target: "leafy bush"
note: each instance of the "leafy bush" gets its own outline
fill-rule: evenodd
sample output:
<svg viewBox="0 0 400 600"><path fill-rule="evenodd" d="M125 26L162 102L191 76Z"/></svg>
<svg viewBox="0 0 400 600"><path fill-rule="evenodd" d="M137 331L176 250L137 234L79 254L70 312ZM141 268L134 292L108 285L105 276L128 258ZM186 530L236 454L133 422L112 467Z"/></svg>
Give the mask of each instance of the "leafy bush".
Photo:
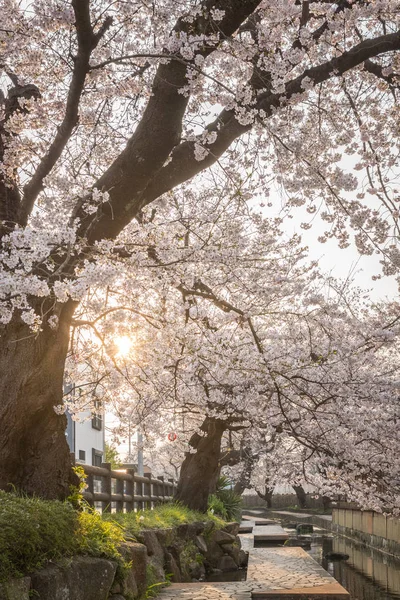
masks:
<svg viewBox="0 0 400 600"><path fill-rule="evenodd" d="M212 514L217 515L223 519L228 520L227 512L224 505L223 501L215 494L213 494L209 496L208 503L208 509Z"/></svg>
<svg viewBox="0 0 400 600"><path fill-rule="evenodd" d="M124 538L123 531L115 524L103 520L95 511L77 512L69 502L48 501L0 491L0 581L20 576L43 567L50 560L55 560L79 554L115 559L123 568L123 560L118 548Z"/></svg>
<svg viewBox="0 0 400 600"><path fill-rule="evenodd" d="M78 552L78 541L76 535L79 526L78 514L69 503L64 503L56 501L45 501L34 498L30 498L0 491L0 581L25 574L41 567L49 560L59 559L64 556L70 556Z"/></svg>
<svg viewBox="0 0 400 600"><path fill-rule="evenodd" d="M162 505L152 511L148 510L138 512L109 514L102 515L80 504L79 488L72 500L81 507L78 511L70 502L48 501L0 491L0 582L27 574L43 567L50 560L57 560L79 554L112 559L118 563L118 573L122 574L126 566L119 550L121 543L126 539L132 538L144 528L166 528L197 521L212 521L217 528L223 527L224 522L216 516L192 511L178 503Z"/></svg>
<svg viewBox="0 0 400 600"><path fill-rule="evenodd" d="M116 524L103 519L101 515L95 511L81 512L78 517L79 521L79 527L77 531L77 540L79 553L97 557L106 557L121 562L121 555L119 551L119 547L124 540L124 533L120 526Z"/></svg>
<svg viewBox="0 0 400 600"><path fill-rule="evenodd" d="M210 495L208 505L209 511L213 510L214 514L218 515L225 520L239 520L242 506L242 498L230 488L231 482L226 476L221 476L217 483L215 494Z"/></svg>

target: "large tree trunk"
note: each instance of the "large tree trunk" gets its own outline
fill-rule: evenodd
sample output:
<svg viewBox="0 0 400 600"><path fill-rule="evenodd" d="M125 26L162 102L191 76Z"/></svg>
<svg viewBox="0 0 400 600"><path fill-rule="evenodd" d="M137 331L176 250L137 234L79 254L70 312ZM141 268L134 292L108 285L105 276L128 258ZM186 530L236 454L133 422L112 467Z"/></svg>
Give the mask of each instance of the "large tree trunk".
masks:
<svg viewBox="0 0 400 600"><path fill-rule="evenodd" d="M175 499L181 502L191 509L206 512L209 494L215 490L216 485L220 470L219 464L221 443L223 433L226 429L226 425L224 421L207 417L200 428L205 434L203 437L196 433L191 438L189 444L196 451L192 453L187 453L181 468L179 480Z"/></svg>
<svg viewBox="0 0 400 600"><path fill-rule="evenodd" d="M307 498L306 493L301 485L294 485L292 486L296 494L296 495L300 508L306 508L307 506Z"/></svg>
<svg viewBox="0 0 400 600"><path fill-rule="evenodd" d="M43 330L35 335L23 322L15 320L0 329L0 489L10 490L14 488L49 499L64 499L69 493L69 485L77 480L71 469L71 457L65 434L66 426L66 415L57 415L53 406L62 404L64 367L69 341L69 328L74 306L71 302L61 307L59 318L59 328L54 331L47 324L43 324Z"/></svg>

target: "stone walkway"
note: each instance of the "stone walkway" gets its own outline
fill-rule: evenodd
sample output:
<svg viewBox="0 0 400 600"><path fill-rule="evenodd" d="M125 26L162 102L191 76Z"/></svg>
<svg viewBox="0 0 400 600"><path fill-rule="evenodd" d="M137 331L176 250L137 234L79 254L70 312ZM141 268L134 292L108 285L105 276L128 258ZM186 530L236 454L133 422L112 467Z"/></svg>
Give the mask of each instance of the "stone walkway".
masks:
<svg viewBox="0 0 400 600"><path fill-rule="evenodd" d="M268 525L264 526L254 526L252 533L254 537L254 540L263 541L286 541L289 537L288 533L279 525Z"/></svg>
<svg viewBox="0 0 400 600"><path fill-rule="evenodd" d="M239 531L239 533L247 534L248 533L252 533L252 531L256 524L255 521L247 520L240 522Z"/></svg>
<svg viewBox="0 0 400 600"><path fill-rule="evenodd" d="M243 549L249 552L249 562L246 581L238 582L208 582L173 584L162 590L159 596L161 600L310 600L349 600L349 593L315 561L301 548L295 547L254 548L254 535L247 533L240 536ZM265 529L269 526L259 528Z"/></svg>

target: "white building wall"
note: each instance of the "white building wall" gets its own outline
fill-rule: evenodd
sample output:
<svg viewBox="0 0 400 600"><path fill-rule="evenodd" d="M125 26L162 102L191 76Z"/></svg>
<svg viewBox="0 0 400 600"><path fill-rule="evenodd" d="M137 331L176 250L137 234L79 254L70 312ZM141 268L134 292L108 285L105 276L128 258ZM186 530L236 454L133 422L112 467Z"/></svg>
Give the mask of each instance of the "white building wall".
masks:
<svg viewBox="0 0 400 600"><path fill-rule="evenodd" d="M104 462L104 452L105 448L104 437L104 419L102 419L101 430L93 429L92 422L92 416L90 410L79 414L79 421L75 421L75 459L77 463L93 464L93 450L102 455L101 462ZM85 459L80 458L80 451L85 453Z"/></svg>

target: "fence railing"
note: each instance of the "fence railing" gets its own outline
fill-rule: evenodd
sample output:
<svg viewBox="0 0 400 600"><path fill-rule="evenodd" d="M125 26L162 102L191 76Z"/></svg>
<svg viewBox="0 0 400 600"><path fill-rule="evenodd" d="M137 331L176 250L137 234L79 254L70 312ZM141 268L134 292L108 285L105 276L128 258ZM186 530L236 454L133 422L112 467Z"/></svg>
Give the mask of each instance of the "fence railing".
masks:
<svg viewBox="0 0 400 600"><path fill-rule="evenodd" d="M102 463L101 467L86 465L81 465L85 471L87 488L82 495L92 507L100 508L100 502L102 512L129 512L134 510L151 509L158 504L172 500L176 487L174 480L170 479L166 480L161 476L155 479L149 472L140 477L133 469L121 470L111 470L111 463Z"/></svg>

